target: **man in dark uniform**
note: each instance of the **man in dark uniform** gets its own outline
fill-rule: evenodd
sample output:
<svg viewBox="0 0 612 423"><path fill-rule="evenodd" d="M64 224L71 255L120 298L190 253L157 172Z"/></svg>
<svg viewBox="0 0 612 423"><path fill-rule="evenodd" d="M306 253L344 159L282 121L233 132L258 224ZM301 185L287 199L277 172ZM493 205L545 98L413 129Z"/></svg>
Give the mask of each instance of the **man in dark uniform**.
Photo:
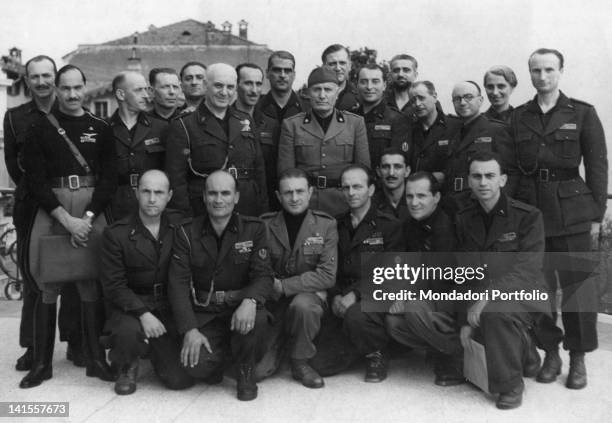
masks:
<svg viewBox="0 0 612 423"><path fill-rule="evenodd" d="M483 151L496 151L504 161L503 166L508 169L508 185L506 189L508 194L513 193L517 180L517 175L511 166L515 164L513 143L505 124L491 121L479 113L483 100L480 87L474 81L462 81L455 85L452 92L452 99L455 110L463 125L457 125L451 136L449 153L443 189L443 203L448 212L453 214L469 196L468 176L469 172L468 164L474 154Z"/></svg>
<svg viewBox="0 0 612 423"><path fill-rule="evenodd" d="M253 373L255 365L265 354L265 341L269 333L268 312L262 307L272 290L273 276L266 239L265 225L257 218L240 215L233 212L239 198L234 177L225 170L216 170L206 180L204 198L206 204L207 216L197 216L177 230L169 272L169 298L179 333L184 334L181 361L193 377L202 378L209 383L220 383L227 359L231 354L238 365L238 377L237 394L239 400L247 401L257 398L257 387Z"/></svg>
<svg viewBox="0 0 612 423"><path fill-rule="evenodd" d="M350 76L352 64L349 51L346 47L339 44L334 44L327 47L323 52L321 57L323 66L335 72L339 87L337 96L336 109L356 113L360 105L358 97L358 93L356 89L350 81Z"/></svg>
<svg viewBox="0 0 612 423"><path fill-rule="evenodd" d="M171 205L185 213L196 216L204 213L203 193L206 177L214 170L225 169L237 179L241 200L236 209L240 214L258 216L267 210L268 204L264 164L260 145L255 136L253 122L249 115L229 107L236 89L237 78L236 71L228 64L218 63L210 66L207 71L207 89L205 99L195 112L180 117L172 122L167 132L166 143L167 148L166 161L166 168L174 193Z"/></svg>
<svg viewBox="0 0 612 423"><path fill-rule="evenodd" d="M435 384L441 386L451 386L463 383L464 379L462 374L463 354L455 324L456 318L453 305L442 301L410 300L412 301L396 301L390 308L386 320L387 329L391 337L400 343L413 348L423 348L428 350L434 360ZM438 180L429 172L420 171L410 175L406 180L405 192L410 216L404 224L403 230L407 251L427 253L423 257L423 262L429 266L438 266L445 267L453 264L452 253L455 249L456 243L453 224L450 218L439 205L441 195ZM453 283L434 280L425 284L419 283L419 290L432 290L436 292L446 291L453 287Z"/></svg>
<svg viewBox="0 0 612 423"><path fill-rule="evenodd" d="M372 201L380 211L393 215L403 223L409 216L408 205L406 201L405 184L408 176L411 170L407 163L406 155L401 149L391 147L383 150L377 169L376 169L382 189L375 191Z"/></svg>
<svg viewBox="0 0 612 423"><path fill-rule="evenodd" d="M515 110L511 125L516 144L518 165L523 175L516 197L540 208L544 216L546 235L546 251L554 253L570 252L570 254L551 254L556 258L548 262L546 271L553 307L557 288L556 269L563 292L564 308L562 317L565 334L555 324L556 318L545 316L537 323L536 334L539 342L547 353L537 381L545 383L553 382L561 371L561 360L558 353L558 344L563 340L565 349L570 350L570 367L566 385L570 389L582 389L587 382L584 354L597 348L598 343L596 330L597 310L597 288L587 279L591 271L590 265L579 264L580 260L571 256L571 252L589 252L596 244L606 206L608 168L605 137L601 123L593 106L566 96L559 89L559 80L563 72L564 58L556 49L538 49L529 57L529 66L532 83L538 92L535 98ZM579 165L584 163L585 179L579 175Z"/></svg>
<svg viewBox="0 0 612 423"><path fill-rule="evenodd" d="M268 243L275 273L274 291L279 300L273 304L277 310L277 318L289 336L289 352L293 377L308 388L320 388L324 386L324 380L307 362L316 355L315 338L319 332L323 315L326 309L327 290L335 284L337 265L337 247L338 237L335 219L325 213L308 208L313 189L309 183L307 174L301 169L289 169L280 174L277 195L283 210L279 212L269 213L262 216L268 231Z"/></svg>
<svg viewBox="0 0 612 423"><path fill-rule="evenodd" d="M284 120L279 145L278 168L279 173L289 168L300 168L311 174L312 182L316 189L311 199L310 207L334 216L348 210L339 189L341 170L351 163L359 163L366 166L370 166L370 159L365 124L362 118L349 112L342 112L334 107L338 90L335 73L324 67L314 69L309 76L308 83L312 111L304 112Z"/></svg>
<svg viewBox="0 0 612 423"><path fill-rule="evenodd" d="M541 212L536 208L513 199L501 192L507 177L500 164L499 156L490 152L479 152L472 157L469 164L469 184L474 197L456 216L458 248L458 264L465 266L486 266L486 275L481 284L467 283L465 287L473 290L489 292L489 298L483 298L471 303L460 319L461 328L460 337L464 349L471 348L470 341L477 327L485 349L487 365L489 392L499 394L496 404L499 409L509 409L521 406L524 387L523 376L532 377L539 371L540 358L527 333L528 328L533 324L529 304L519 300L493 300L490 295L494 289L504 293L516 293L522 290L530 292L544 287L543 263L544 247L544 226Z"/></svg>
<svg viewBox="0 0 612 423"><path fill-rule="evenodd" d="M200 62L195 61L191 61L184 64L179 73L182 91L185 98L185 104L179 108L182 113L194 111L204 99L206 88L206 66Z"/></svg>
<svg viewBox="0 0 612 423"><path fill-rule="evenodd" d="M249 115L254 121L256 127L259 120L254 118L255 111L255 107L260 98L263 85L263 71L258 65L251 63L241 63L236 67L237 81L236 100L232 106L240 111Z"/></svg>
<svg viewBox="0 0 612 423"><path fill-rule="evenodd" d="M371 163L378 164L383 150L394 145L401 146L404 136L410 126L410 120L405 116L389 108L383 100L384 93L386 85L384 71L378 64L366 64L359 70L357 84L361 105L356 114L363 116L366 125Z"/></svg>
<svg viewBox="0 0 612 423"><path fill-rule="evenodd" d="M391 83L389 89L386 94L386 100L387 104L390 108L407 116L412 118L413 109L410 103L409 89L418 76L418 65L417 61L413 56L406 54L398 54L391 59L390 64L390 71Z"/></svg>
<svg viewBox="0 0 612 423"><path fill-rule="evenodd" d="M136 72L127 71L119 74L115 77L112 84L114 93L119 107L109 120L113 133L117 158L118 187L111 203L111 212L114 220L119 220L129 215L135 210L137 205L135 192L140 174L149 169L163 169L164 164L165 148L162 135L167 126L167 122L145 113L147 107L148 97L147 83L143 75Z"/></svg>
<svg viewBox="0 0 612 423"><path fill-rule="evenodd" d="M410 99L417 120L412 127L410 133L410 164L412 172L423 171L432 172L441 184L444 182L452 134L456 132L461 125L461 120L451 116L444 115L436 105L438 101L434 84L429 81L416 81L410 88Z"/></svg>
<svg viewBox="0 0 612 423"><path fill-rule="evenodd" d="M56 70L55 62L49 56L35 56L25 64L26 82L32 96L32 101L7 111L4 120L4 157L7 170L16 187L14 195L13 220L17 235L18 255L18 264L24 279L23 301L19 337L20 346L27 348L25 353L18 359L15 368L20 371L30 370L33 357L33 315L38 289L30 279L24 261L24 249L27 244L27 233L35 208L27 191L23 167L23 148L28 133L36 121L42 116L57 108L54 81ZM74 285L66 285L61 293L63 298L59 315L60 340L68 342L67 358L79 366L85 365L81 344L80 309L77 291Z"/></svg>
<svg viewBox="0 0 612 423"><path fill-rule="evenodd" d="M159 119L165 120L169 122L181 113L178 109L179 103L179 95L181 91L179 79L175 69L169 68L153 68L149 73L149 81L153 94L152 102L153 106L149 113L153 116Z"/></svg>
<svg viewBox="0 0 612 423"><path fill-rule="evenodd" d="M96 216L104 212L116 188L115 150L110 128L105 121L84 110L82 106L86 81L81 69L71 65L66 65L58 71L55 79L59 110L39 119L29 134L24 147L24 165L28 190L36 206L49 215L71 235L72 246L76 248L86 248ZM34 358L31 370L20 383L20 388L28 388L40 385L43 381L52 377L52 361L55 337L56 303L63 283L48 283L40 286L41 292L34 309ZM109 381L115 379L106 362L105 352L98 341L103 325L103 304L99 297L97 282L91 280L75 282L80 296L87 375ZM83 207L84 211L76 211L76 191L89 187L94 187L90 202ZM69 139L78 153L78 158L63 135ZM30 244L37 235L30 235Z"/></svg>
<svg viewBox="0 0 612 423"><path fill-rule="evenodd" d="M270 84L270 91L260 99L256 106L256 113L255 124L258 131L266 169L267 190L269 194L270 209L274 211L280 210L280 205L275 195L270 194L277 189L277 170L278 148L282 121L305 110L307 106L302 104L300 97L291 89L295 78L295 57L287 51L275 51L269 56L266 74Z"/></svg>
<svg viewBox="0 0 612 423"><path fill-rule="evenodd" d="M174 228L181 220L180 213L164 210L172 195L167 176L160 170L147 170L139 179L136 195L138 204L137 211L106 228L102 244L100 277L105 299L111 304L112 310L106 325L109 335L107 345L111 350L109 356L111 361L119 370L119 377L115 384L115 392L120 395L129 395L135 391L140 356L149 351L154 372L169 389L183 389L192 385L193 381L180 364L180 342L173 320L167 296L167 277L172 247Z"/></svg>
<svg viewBox="0 0 612 423"><path fill-rule="evenodd" d="M389 339L385 326L385 313L363 312L361 308L361 253L368 252L404 251L404 242L402 238L401 223L393 216L380 212L371 201L375 188L368 169L360 165L350 165L341 173L342 191L346 201L349 205L349 212L338 218L338 229L339 241L338 245L339 263L336 287L329 291L332 311L336 317L343 319L343 328L359 354L367 359L365 382L382 382L387 377L387 362L384 351Z"/></svg>

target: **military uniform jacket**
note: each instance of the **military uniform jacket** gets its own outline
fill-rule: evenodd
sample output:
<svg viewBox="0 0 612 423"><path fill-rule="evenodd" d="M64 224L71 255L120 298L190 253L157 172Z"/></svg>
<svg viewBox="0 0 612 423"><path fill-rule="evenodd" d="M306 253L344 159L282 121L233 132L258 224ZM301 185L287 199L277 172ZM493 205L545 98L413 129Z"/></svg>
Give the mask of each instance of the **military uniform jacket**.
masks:
<svg viewBox="0 0 612 423"><path fill-rule="evenodd" d="M502 122L490 121L483 115L479 115L465 127L461 124L454 127L455 131L451 134L449 153L445 175L444 193L457 193L469 190L467 179L469 172L469 161L474 154L481 151L495 151L505 163L501 164L507 169L508 181L505 191L509 195L514 192L518 177L515 167L515 155L512 140L506 126Z"/></svg>
<svg viewBox="0 0 612 423"><path fill-rule="evenodd" d="M386 196L383 188L376 190L374 195L372 198L372 204L382 212L392 215L398 219L402 223L406 221L410 216L406 199L405 188L403 192L400 200L397 206L398 207L394 207Z"/></svg>
<svg viewBox="0 0 612 423"><path fill-rule="evenodd" d="M456 224L458 248L458 264L466 266L478 266L487 265L485 278L480 288L500 289L506 292L520 290L545 289L543 266L544 249L545 245L542 213L534 207L513 199L502 194L497 206L492 210L494 214L490 229L486 230L483 214L483 210L476 199L472 199L467 207L459 211L456 216ZM462 287L474 289L474 284L467 282Z"/></svg>
<svg viewBox="0 0 612 423"><path fill-rule="evenodd" d="M30 132L24 147L24 163L28 191L36 203L48 213L61 205L52 190L51 179L73 175L87 176L87 172L77 161L64 139L46 117L41 117ZM67 115L58 110L53 113L68 137L84 157L96 178L96 185L90 205L86 209L97 215L103 211L110 201L116 189L116 160L114 143L111 130L105 121L86 111L84 115L76 117Z"/></svg>
<svg viewBox="0 0 612 423"><path fill-rule="evenodd" d="M214 297L216 292L236 291L236 296L240 298L252 298L262 304L271 295L272 289L273 274L270 264L269 250L266 244L266 231L264 223L259 219L234 213L225 230L219 250L217 246L216 236L207 216L199 216L179 227L176 232L169 272L169 298L179 333L202 326L215 317L215 311L208 310L194 304L193 293L197 296L198 302L204 302L212 287ZM238 307L239 302L232 306Z"/></svg>
<svg viewBox="0 0 612 423"><path fill-rule="evenodd" d="M372 205L367 213L357 227L353 231L350 212L338 218L338 230L339 240L338 244L339 260L338 275L336 285L330 292L331 299L336 295L345 295L353 291L360 299L361 265L360 255L364 252L382 252L405 251L405 244L403 239L400 221L391 215L381 212Z"/></svg>
<svg viewBox="0 0 612 423"><path fill-rule="evenodd" d="M338 94L335 106L338 110L351 112L356 113L360 106L359 97L358 92L354 85L348 80L344 89Z"/></svg>
<svg viewBox="0 0 612 423"><path fill-rule="evenodd" d="M206 176L215 170L236 168L238 176L238 188L240 192L240 201L235 209L242 214L257 216L266 211L268 203L264 163L260 145L256 138L252 121L249 115L231 108L226 111L229 115L229 136L226 135L220 124L203 102L196 111L179 117L171 122L167 134L166 169L174 192L172 202L173 206L189 214L201 208Z"/></svg>
<svg viewBox="0 0 612 423"><path fill-rule="evenodd" d="M410 156L410 164L412 172L422 171L437 172L445 172L449 155L450 145L453 135L459 131L462 124L460 119L438 113L437 119L425 134L423 130L423 125L418 121L413 124L410 133L410 143L412 148Z"/></svg>
<svg viewBox="0 0 612 423"><path fill-rule="evenodd" d="M543 212L546 231L546 236L558 236L589 231L591 221L601 221L606 208L608 175L608 167L605 137L601 123L593 106L567 97L561 93L556 106L552 110L548 124L544 127L541 118L541 111L537 103L537 97L516 109L512 118L512 129L516 144L518 164L522 174L520 185L516 197L539 208ZM585 180L578 175L578 168L583 159Z"/></svg>
<svg viewBox="0 0 612 423"><path fill-rule="evenodd" d="M492 105L484 114L487 119L492 120L500 121L510 125L511 118L514 108L511 106L506 110L500 113L494 110Z"/></svg>
<svg viewBox="0 0 612 423"><path fill-rule="evenodd" d="M298 232L293 249L289 245L288 233L282 211L265 214L261 217L267 227L267 239L270 250L272 266L276 276L281 281L285 295L290 296L305 292L311 292L324 291L334 286L336 277L337 265L337 251L338 235L335 219L323 212L309 209Z"/></svg>
<svg viewBox="0 0 612 423"><path fill-rule="evenodd" d="M111 303L114 308L126 313L132 313L138 315L148 311L168 306L167 295L167 277L172 248L175 226L181 221L181 214L175 211L167 210L162 214L158 239L155 239L142 222L137 211L105 228L102 241L100 271L100 278L105 298ZM158 290L159 296L157 300L154 295L154 289Z"/></svg>

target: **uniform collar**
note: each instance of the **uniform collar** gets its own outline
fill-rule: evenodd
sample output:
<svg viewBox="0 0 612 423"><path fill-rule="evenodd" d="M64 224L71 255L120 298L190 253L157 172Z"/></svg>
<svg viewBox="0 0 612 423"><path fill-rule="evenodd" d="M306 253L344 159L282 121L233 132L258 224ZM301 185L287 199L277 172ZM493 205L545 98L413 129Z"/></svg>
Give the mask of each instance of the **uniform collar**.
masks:
<svg viewBox="0 0 612 423"><path fill-rule="evenodd" d="M505 195L502 192L498 201L491 211L487 213L477 200L477 206L479 211L483 216L488 217L496 216L495 215L504 217L507 216L508 201Z"/></svg>
<svg viewBox="0 0 612 423"><path fill-rule="evenodd" d="M363 103L360 105L358 114L362 116L367 119L372 117L380 119L383 119L387 106L383 98L376 106L369 111L370 112L365 113L364 110L365 105Z"/></svg>
<svg viewBox="0 0 612 423"><path fill-rule="evenodd" d="M547 113L551 113L561 108L568 107L570 106L570 99L560 90L560 94L554 107L550 109ZM537 100L537 93L532 100L527 104L527 110L533 113L539 114L543 114Z"/></svg>
<svg viewBox="0 0 612 423"><path fill-rule="evenodd" d="M233 212L227 225L224 229L223 233L230 231L236 233L238 232L238 227L239 223L238 214L237 212ZM202 229L203 234L208 234L208 233L212 234L216 236L216 233L213 227L209 217L205 215L204 219L204 223Z"/></svg>

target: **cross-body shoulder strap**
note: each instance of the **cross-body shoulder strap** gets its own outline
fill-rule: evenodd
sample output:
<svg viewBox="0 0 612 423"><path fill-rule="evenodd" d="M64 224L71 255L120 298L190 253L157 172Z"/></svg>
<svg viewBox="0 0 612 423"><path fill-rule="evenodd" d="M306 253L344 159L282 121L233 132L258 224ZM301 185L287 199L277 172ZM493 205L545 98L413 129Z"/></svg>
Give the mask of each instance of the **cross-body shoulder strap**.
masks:
<svg viewBox="0 0 612 423"><path fill-rule="evenodd" d="M93 174L90 167L86 160L78 149L66 134L66 131L62 128L61 128L57 119L52 113L46 114L46 116L50 123L56 128L58 133L62 136L72 153L75 158L88 174Z"/></svg>

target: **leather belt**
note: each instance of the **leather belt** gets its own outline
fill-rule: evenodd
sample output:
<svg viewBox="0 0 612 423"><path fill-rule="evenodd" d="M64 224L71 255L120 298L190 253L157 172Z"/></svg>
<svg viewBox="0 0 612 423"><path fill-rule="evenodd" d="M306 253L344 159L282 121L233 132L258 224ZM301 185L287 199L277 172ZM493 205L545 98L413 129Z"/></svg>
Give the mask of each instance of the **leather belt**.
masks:
<svg viewBox="0 0 612 423"><path fill-rule="evenodd" d="M319 175L321 176L310 176L308 179L310 184L315 187L319 189L334 188L339 188L341 183L340 179L334 178L330 178L325 176Z"/></svg>
<svg viewBox="0 0 612 423"><path fill-rule="evenodd" d="M211 304L225 304L225 300L228 295L231 291L213 291L213 292L201 290L197 290L196 295L197 301L206 305Z"/></svg>
<svg viewBox="0 0 612 423"><path fill-rule="evenodd" d="M163 283L158 283L151 286L146 286L130 287L135 294L144 296L147 295L157 297L162 297L167 296L167 286Z"/></svg>
<svg viewBox="0 0 612 423"><path fill-rule="evenodd" d="M538 181L543 182L548 182L569 180L575 178L579 176L579 168L542 168L538 169L537 176Z"/></svg>
<svg viewBox="0 0 612 423"><path fill-rule="evenodd" d="M236 180L249 179L253 179L255 176L255 169L253 168L244 168L230 167L226 169Z"/></svg>
<svg viewBox="0 0 612 423"><path fill-rule="evenodd" d="M68 188L72 190L78 190L79 188L94 187L96 186L96 180L95 176L91 175L86 176L72 175L67 176L52 178L50 182L52 188Z"/></svg>
<svg viewBox="0 0 612 423"><path fill-rule="evenodd" d="M132 173L128 174L124 174L118 175L118 185L121 186L127 185L133 187L137 187L140 174L138 173Z"/></svg>

